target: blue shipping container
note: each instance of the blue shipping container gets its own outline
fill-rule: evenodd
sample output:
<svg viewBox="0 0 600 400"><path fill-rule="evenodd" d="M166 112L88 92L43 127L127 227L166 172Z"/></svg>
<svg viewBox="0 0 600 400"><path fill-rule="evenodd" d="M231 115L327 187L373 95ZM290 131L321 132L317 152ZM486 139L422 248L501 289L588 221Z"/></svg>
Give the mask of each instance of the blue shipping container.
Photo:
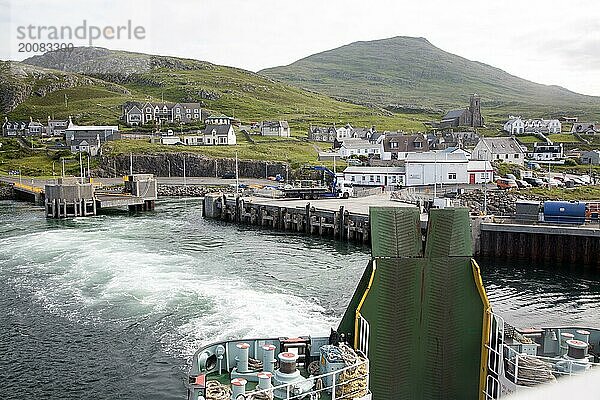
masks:
<svg viewBox="0 0 600 400"><path fill-rule="evenodd" d="M575 201L571 202L567 201L544 201L544 222L573 224L584 224L586 212L586 203Z"/></svg>

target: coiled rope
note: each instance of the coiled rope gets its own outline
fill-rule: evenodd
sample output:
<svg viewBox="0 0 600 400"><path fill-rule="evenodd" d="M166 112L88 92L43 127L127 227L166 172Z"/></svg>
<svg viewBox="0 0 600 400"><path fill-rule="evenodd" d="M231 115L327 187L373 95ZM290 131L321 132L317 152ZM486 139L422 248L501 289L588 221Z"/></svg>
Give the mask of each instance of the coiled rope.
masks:
<svg viewBox="0 0 600 400"><path fill-rule="evenodd" d="M342 342L339 346L344 362L348 367L360 363L362 364L352 368L349 368L340 373L338 380L339 384L336 390L336 396L341 397L349 397L353 398L366 396L368 392L367 378L368 370L366 359L363 357L358 355L352 348Z"/></svg>
<svg viewBox="0 0 600 400"><path fill-rule="evenodd" d="M206 382L206 400L229 400L231 396L231 388L215 380L210 380Z"/></svg>

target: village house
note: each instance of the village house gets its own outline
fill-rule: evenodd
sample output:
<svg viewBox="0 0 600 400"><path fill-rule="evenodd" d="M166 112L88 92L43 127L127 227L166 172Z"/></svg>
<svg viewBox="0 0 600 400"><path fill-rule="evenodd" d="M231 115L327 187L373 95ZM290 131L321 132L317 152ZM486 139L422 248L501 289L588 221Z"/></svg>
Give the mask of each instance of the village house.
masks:
<svg viewBox="0 0 600 400"><path fill-rule="evenodd" d="M469 179L468 184L479 184L492 182L494 173L493 167L489 161L469 160L467 166L467 172Z"/></svg>
<svg viewBox="0 0 600 400"><path fill-rule="evenodd" d="M236 123L236 120L223 114L218 114L220 115L211 115L206 118L204 122L208 125L232 125Z"/></svg>
<svg viewBox="0 0 600 400"><path fill-rule="evenodd" d="M445 132L441 134L444 140L444 145L448 147L469 148L474 148L480 140L480 136L476 133L471 131L462 131L456 132Z"/></svg>
<svg viewBox="0 0 600 400"><path fill-rule="evenodd" d="M454 110L447 112L438 125L439 128L444 129L463 126L478 127L484 126L484 119L481 113L481 108L480 97L473 93L470 97L470 106L464 109Z"/></svg>
<svg viewBox="0 0 600 400"><path fill-rule="evenodd" d="M349 124L337 128L335 125L328 127L314 126L310 126L308 130L308 139L314 141L320 141L334 143L338 144L333 147L338 147L344 140L352 138L355 139L359 139L372 140L373 135L377 134L375 127L367 128L354 128Z"/></svg>
<svg viewBox="0 0 600 400"><path fill-rule="evenodd" d="M475 147L472 153L472 159L476 160L499 161L508 162L520 165L524 165L524 151L514 137L494 137L496 138L483 137Z"/></svg>
<svg viewBox="0 0 600 400"><path fill-rule="evenodd" d="M129 126L139 126L147 124L180 123L184 124L202 120L202 109L200 103L167 103L163 102L159 103L145 102L147 103L137 102L126 102L123 106L123 111L122 120Z"/></svg>
<svg viewBox="0 0 600 400"><path fill-rule="evenodd" d="M45 127L41 123L33 121L30 117L30 122L24 121L9 121L6 116L4 122L2 126L2 135L6 137L27 136L42 136L45 131Z"/></svg>
<svg viewBox="0 0 600 400"><path fill-rule="evenodd" d="M410 153L406 158L406 186L420 186L438 184L456 184L468 182L468 160L464 154L460 153L455 154L433 151L421 153Z"/></svg>
<svg viewBox="0 0 600 400"><path fill-rule="evenodd" d="M389 167L368 167L350 166L343 171L344 180L352 182L355 186L405 186L405 166Z"/></svg>
<svg viewBox="0 0 600 400"><path fill-rule="evenodd" d="M581 159L580 159L582 164L591 165L600 165L600 151L598 150L593 150L585 152L581 155Z"/></svg>
<svg viewBox="0 0 600 400"><path fill-rule="evenodd" d="M504 124L503 129L504 131L514 135L519 134L523 134L525 131L525 124L521 117L509 116L509 120Z"/></svg>
<svg viewBox="0 0 600 400"><path fill-rule="evenodd" d="M81 151L82 146L100 147L103 142L121 139L118 126L80 126L72 123L71 119L69 119L69 124L65 132L65 139L67 146L71 147L71 151ZM85 151L91 152L91 149L88 150L84 150Z"/></svg>
<svg viewBox="0 0 600 400"><path fill-rule="evenodd" d="M552 119L548 120L544 119L527 119L523 120L524 126L524 133L543 133L556 134L561 132L562 128L561 122L557 119Z"/></svg>
<svg viewBox="0 0 600 400"><path fill-rule="evenodd" d="M98 134L95 139L91 137L85 138L73 139L69 141L70 149L73 152L83 152L88 154L93 157L97 155L100 149L101 145L100 138Z"/></svg>
<svg viewBox="0 0 600 400"><path fill-rule="evenodd" d="M563 147L562 143L557 144L543 143L534 143L533 151L528 154L529 159L536 161L555 161L562 160L564 157Z"/></svg>
<svg viewBox="0 0 600 400"><path fill-rule="evenodd" d="M205 129L202 131L203 141L203 145L236 145L236 136L232 125L219 124L217 125L207 125Z"/></svg>
<svg viewBox="0 0 600 400"><path fill-rule="evenodd" d="M595 135L600 133L600 124L594 123L587 123L579 122L581 123L576 123L572 125L571 133L574 133L588 135Z"/></svg>
<svg viewBox="0 0 600 400"><path fill-rule="evenodd" d="M339 149L339 153L341 158L347 158L353 156L363 156L367 157L380 154L380 143L373 143L367 140L363 139L357 139L351 138L343 141Z"/></svg>
<svg viewBox="0 0 600 400"><path fill-rule="evenodd" d="M429 145L426 137L422 134L415 134L409 135L398 133L389 133L384 136L383 140L380 141L380 155L381 160L404 160L409 153L420 152L425 152L429 151Z"/></svg>
<svg viewBox="0 0 600 400"><path fill-rule="evenodd" d="M290 137L290 130L289 125L287 121L264 121L260 123L260 132L262 136Z"/></svg>
<svg viewBox="0 0 600 400"><path fill-rule="evenodd" d="M68 128L69 122L68 120L62 120L52 119L48 117L46 129L46 136L64 136L65 130Z"/></svg>

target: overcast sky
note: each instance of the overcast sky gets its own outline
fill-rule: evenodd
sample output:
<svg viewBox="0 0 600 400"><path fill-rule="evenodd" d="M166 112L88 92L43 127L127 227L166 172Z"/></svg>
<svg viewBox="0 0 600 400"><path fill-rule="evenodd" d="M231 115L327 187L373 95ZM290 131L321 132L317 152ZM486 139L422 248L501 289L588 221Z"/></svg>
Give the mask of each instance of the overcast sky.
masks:
<svg viewBox="0 0 600 400"><path fill-rule="evenodd" d="M30 52L18 52L20 47L38 40L19 39L18 26L68 26L74 29L86 20L87 24L100 27L126 25L130 19L133 27L143 26L145 39L95 40L94 45L112 48L194 58L256 71L262 68L287 64L311 54L360 40L370 40L402 35L424 37L443 50L504 69L510 73L539 83L560 85L581 93L600 96L600 7L594 0L544 1L421 0L415 1L381 0L187 0L0 0L0 59L20 60L34 54ZM89 41L76 39L62 41L84 46Z"/></svg>

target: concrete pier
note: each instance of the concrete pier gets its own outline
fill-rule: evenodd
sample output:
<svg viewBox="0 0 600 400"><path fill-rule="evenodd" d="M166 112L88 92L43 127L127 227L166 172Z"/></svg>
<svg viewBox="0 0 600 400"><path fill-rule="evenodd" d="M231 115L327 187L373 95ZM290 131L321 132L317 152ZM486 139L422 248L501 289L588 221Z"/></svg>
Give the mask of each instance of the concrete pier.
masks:
<svg viewBox="0 0 600 400"><path fill-rule="evenodd" d="M259 226L272 229L290 232L321 236L343 241L349 241L370 244L370 228L368 212L369 202L365 200L360 201L344 200L317 200L312 203L301 200L283 200L255 198L229 197L223 194L212 193L205 196L203 207L203 214L205 218L218 219L225 221L248 225ZM390 206L411 206L400 203L376 198L369 201L373 203L384 201Z"/></svg>

